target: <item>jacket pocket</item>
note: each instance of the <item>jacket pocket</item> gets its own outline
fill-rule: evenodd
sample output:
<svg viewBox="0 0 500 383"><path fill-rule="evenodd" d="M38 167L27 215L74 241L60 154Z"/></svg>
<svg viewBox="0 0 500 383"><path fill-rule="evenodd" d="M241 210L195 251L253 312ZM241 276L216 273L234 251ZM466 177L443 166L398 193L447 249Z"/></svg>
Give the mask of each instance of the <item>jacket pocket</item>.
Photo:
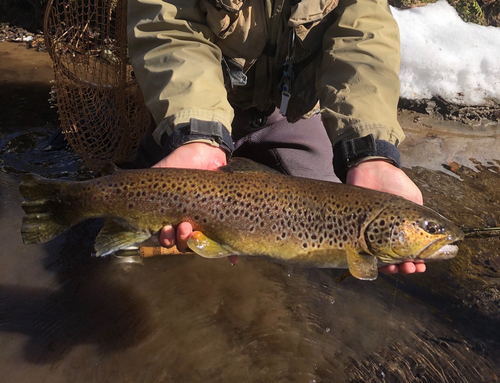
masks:
<svg viewBox="0 0 500 383"><path fill-rule="evenodd" d="M223 39L230 35L234 30L239 16L239 12L247 0L206 0L202 2L202 10L207 13L207 22L210 28L219 38Z"/></svg>
<svg viewBox="0 0 500 383"><path fill-rule="evenodd" d="M296 41L303 50L302 58L320 47L322 42L322 38L327 29L332 25L331 20L333 19L331 12L338 4L338 0L302 0L292 8L291 13L288 23L289 27L294 28L296 36Z"/></svg>
<svg viewBox="0 0 500 383"><path fill-rule="evenodd" d="M241 62L245 71L256 60L262 52L267 40L267 24L265 14L265 7L263 0L204 0L202 3L202 11L206 12L206 17L207 23L210 28L216 35L216 39L215 43L219 46L225 56L235 59Z"/></svg>

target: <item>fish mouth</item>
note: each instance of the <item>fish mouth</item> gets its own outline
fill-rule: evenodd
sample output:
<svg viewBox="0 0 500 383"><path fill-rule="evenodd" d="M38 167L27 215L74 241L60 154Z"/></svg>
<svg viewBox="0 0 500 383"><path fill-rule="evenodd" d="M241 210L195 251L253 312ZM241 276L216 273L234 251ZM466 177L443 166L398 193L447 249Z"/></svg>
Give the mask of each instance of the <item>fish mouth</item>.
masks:
<svg viewBox="0 0 500 383"><path fill-rule="evenodd" d="M420 254L415 259L421 259L426 261L439 260L444 260L453 258L457 255L459 247L456 244L459 239L451 238L448 236L432 243L422 250ZM442 243L445 242L445 244Z"/></svg>
<svg viewBox="0 0 500 383"><path fill-rule="evenodd" d="M457 245L453 244L446 244L433 253L425 257L426 262L427 261L436 260L444 260L454 258L457 254L459 249Z"/></svg>

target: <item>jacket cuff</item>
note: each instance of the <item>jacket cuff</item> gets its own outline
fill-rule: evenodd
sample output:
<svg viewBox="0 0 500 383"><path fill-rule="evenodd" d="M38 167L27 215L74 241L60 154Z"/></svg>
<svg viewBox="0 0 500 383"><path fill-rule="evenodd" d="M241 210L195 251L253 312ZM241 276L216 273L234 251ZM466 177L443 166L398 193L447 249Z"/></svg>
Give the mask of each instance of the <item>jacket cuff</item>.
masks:
<svg viewBox="0 0 500 383"><path fill-rule="evenodd" d="M229 132L219 121L204 121L191 118L189 123L178 127L172 134L168 135L164 133L161 138L161 143L164 157L168 155L176 149L186 143L197 140L207 140L213 143L213 145L222 148L226 153L227 160L229 160L234 150L233 142Z"/></svg>
<svg viewBox="0 0 500 383"><path fill-rule="evenodd" d="M334 155L333 163L335 173L343 183L345 183L348 169L366 160L376 158L385 160L395 166L401 169L401 159L399 151L396 146L387 141L376 139L372 134L359 138L337 142L333 149Z"/></svg>

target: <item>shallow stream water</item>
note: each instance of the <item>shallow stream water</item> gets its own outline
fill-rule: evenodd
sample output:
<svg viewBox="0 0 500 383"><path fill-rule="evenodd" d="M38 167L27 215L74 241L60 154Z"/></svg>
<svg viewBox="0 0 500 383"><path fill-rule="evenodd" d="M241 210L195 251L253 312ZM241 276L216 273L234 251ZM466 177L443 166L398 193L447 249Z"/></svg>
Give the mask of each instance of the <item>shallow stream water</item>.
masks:
<svg viewBox="0 0 500 383"><path fill-rule="evenodd" d="M429 264L426 274L406 276L381 276L374 282L363 282L350 278L339 284L334 281L343 271L291 268L259 259L243 259L234 267L226 259L208 260L192 255L158 257L131 264L117 258L95 259L90 256L94 239L101 226L99 220L82 223L48 244L24 246L19 232L23 213L18 187L20 173L33 172L46 176L79 179L92 175L71 151L43 151L48 139L56 128L57 116L47 107L51 61L43 54L21 50L21 45L0 44L0 78L2 89L9 89L11 99L4 91L1 101L11 105L0 110L0 232L2 265L0 279L0 382L352 382L500 382L500 238L491 237L464 239L456 259ZM426 204L463 226L478 227L500 225L500 150L498 146L499 125L483 124L473 127L406 112L399 118L408 136L401 148L406 171L422 190ZM46 68L43 75L26 78L15 68ZM8 66L7 56L17 65Z"/></svg>

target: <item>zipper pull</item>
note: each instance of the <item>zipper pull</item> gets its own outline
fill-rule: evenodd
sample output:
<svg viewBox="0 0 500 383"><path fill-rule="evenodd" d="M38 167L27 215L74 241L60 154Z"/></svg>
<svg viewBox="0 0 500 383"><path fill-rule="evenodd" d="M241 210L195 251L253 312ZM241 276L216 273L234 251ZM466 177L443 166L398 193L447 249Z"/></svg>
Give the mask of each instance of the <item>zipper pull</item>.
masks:
<svg viewBox="0 0 500 383"><path fill-rule="evenodd" d="M291 97L291 95L288 91L288 87L286 86L284 86L282 91L281 94L281 103L279 108L281 116L286 116L286 113L288 108L288 104Z"/></svg>

